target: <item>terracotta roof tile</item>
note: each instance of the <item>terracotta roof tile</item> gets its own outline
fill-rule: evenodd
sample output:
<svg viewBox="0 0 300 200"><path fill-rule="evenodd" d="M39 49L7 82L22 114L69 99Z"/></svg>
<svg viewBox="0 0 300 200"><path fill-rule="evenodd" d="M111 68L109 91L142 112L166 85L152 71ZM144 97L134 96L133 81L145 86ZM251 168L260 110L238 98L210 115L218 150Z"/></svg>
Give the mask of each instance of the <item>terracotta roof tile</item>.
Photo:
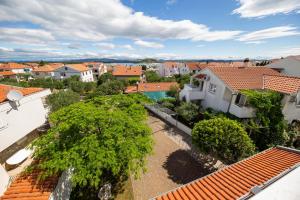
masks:
<svg viewBox="0 0 300 200"><path fill-rule="evenodd" d="M45 66L41 66L36 68L31 71L35 72L52 72L58 68L62 66L63 65L43 65Z"/></svg>
<svg viewBox="0 0 300 200"><path fill-rule="evenodd" d="M14 72L10 71L2 71L1 73L0 71L0 76L7 76L16 75Z"/></svg>
<svg viewBox="0 0 300 200"><path fill-rule="evenodd" d="M68 64L64 66L67 66L81 72L88 71L89 69L86 65L82 64Z"/></svg>
<svg viewBox="0 0 300 200"><path fill-rule="evenodd" d="M280 75L264 75L264 88L272 90L279 92L288 94L297 93L300 89L300 79L299 77L295 77Z"/></svg>
<svg viewBox="0 0 300 200"><path fill-rule="evenodd" d="M0 200L48 200L52 192L55 188L57 184L58 180L58 176L54 176L47 178L43 181L39 181L38 178L39 172L35 171L29 174L24 174L24 173L17 177L9 187L2 197L0 197Z"/></svg>
<svg viewBox="0 0 300 200"><path fill-rule="evenodd" d="M257 154L249 158L224 168L216 172L197 180L182 186L159 197L153 199L176 200L210 199L238 199L245 195L247 195L254 186L260 186L270 180L300 163L300 152L293 151L279 147L275 147Z"/></svg>
<svg viewBox="0 0 300 200"><path fill-rule="evenodd" d="M141 76L142 74L142 68L141 66L137 66L129 67L121 65L117 65L119 66L115 66L112 73L114 77L115 76Z"/></svg>
<svg viewBox="0 0 300 200"><path fill-rule="evenodd" d="M0 84L0 103L1 103L7 100L7 95L10 90L16 90L21 92L24 96L38 92L44 90L43 88L24 88L18 87L7 85Z"/></svg>
<svg viewBox="0 0 300 200"><path fill-rule="evenodd" d="M263 87L263 75L277 75L280 73L272 69L265 67L207 67L215 74L228 85L231 89L235 90L248 89L262 89Z"/></svg>
<svg viewBox="0 0 300 200"><path fill-rule="evenodd" d="M196 62L188 62L186 63L185 63L190 70L201 70L205 68L206 66L207 65Z"/></svg>
<svg viewBox="0 0 300 200"><path fill-rule="evenodd" d="M18 69L31 68L31 66L27 66L22 64L16 63L5 63L7 64L2 64L0 67L2 69L8 69L6 70L14 69Z"/></svg>

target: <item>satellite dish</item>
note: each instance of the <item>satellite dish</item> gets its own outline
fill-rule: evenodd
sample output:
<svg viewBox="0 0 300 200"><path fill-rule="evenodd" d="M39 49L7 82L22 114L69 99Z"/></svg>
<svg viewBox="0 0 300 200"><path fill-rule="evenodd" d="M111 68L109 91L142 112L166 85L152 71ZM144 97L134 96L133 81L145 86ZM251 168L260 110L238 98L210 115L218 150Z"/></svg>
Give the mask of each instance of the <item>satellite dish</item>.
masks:
<svg viewBox="0 0 300 200"><path fill-rule="evenodd" d="M15 101L13 102L21 100L23 98L23 94L19 91L15 90L10 90L7 95L7 99L11 101Z"/></svg>

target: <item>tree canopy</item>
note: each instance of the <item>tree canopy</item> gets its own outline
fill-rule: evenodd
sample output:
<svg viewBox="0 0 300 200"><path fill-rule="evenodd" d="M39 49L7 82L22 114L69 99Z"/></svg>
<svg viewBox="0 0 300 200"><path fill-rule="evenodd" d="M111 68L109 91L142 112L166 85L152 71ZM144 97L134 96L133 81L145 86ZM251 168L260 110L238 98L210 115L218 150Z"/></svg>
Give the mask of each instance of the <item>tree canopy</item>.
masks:
<svg viewBox="0 0 300 200"><path fill-rule="evenodd" d="M200 120L200 117L199 106L195 105L197 104L192 103L182 102L180 106L176 107L175 110L178 114L183 120L183 121L187 123L191 126L196 122Z"/></svg>
<svg viewBox="0 0 300 200"><path fill-rule="evenodd" d="M47 96L46 101L47 105L50 107L50 111L53 112L58 110L69 105L80 101L80 95L70 90L64 91L63 90L56 93L50 94L52 95Z"/></svg>
<svg viewBox="0 0 300 200"><path fill-rule="evenodd" d="M140 171L144 169L145 157L152 151L152 138L148 127L145 122L146 116L146 111L140 103L138 95L115 95L95 98L86 102L80 102L61 109L55 112L50 115L50 121L53 125L47 134L40 136L33 144L35 149L34 158L40 160L36 168L43 170L42 178L53 174L59 173L69 168L73 168L72 182L74 187L79 186L83 187L88 186L96 188L107 182L114 183L122 177L127 176L131 173L138 175Z"/></svg>
<svg viewBox="0 0 300 200"><path fill-rule="evenodd" d="M227 118L214 118L214 119L199 121L194 127L192 131L192 138L193 142L198 146L200 150L206 153L211 153L218 156L225 161L234 162L241 159L245 158L253 154L255 150L255 146L252 141L243 128L241 124L234 120L231 120Z"/></svg>
<svg viewBox="0 0 300 200"><path fill-rule="evenodd" d="M285 134L285 129L287 129L287 125L284 119L284 115L282 113L282 106L281 101L283 97L281 94L273 91L264 91L246 90L241 92L247 96L247 102L256 109L256 117L249 120L246 124L247 131L252 139L260 150L263 150L272 146L277 145L283 145L288 137Z"/></svg>

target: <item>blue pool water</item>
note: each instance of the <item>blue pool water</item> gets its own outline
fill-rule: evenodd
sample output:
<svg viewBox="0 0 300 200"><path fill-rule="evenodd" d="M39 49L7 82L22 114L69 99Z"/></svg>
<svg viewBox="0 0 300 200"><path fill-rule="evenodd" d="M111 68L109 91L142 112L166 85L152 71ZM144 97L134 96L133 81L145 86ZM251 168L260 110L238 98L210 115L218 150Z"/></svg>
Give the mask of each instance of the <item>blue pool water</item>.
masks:
<svg viewBox="0 0 300 200"><path fill-rule="evenodd" d="M168 96L165 91L159 91L155 92L143 92L144 96L145 95L151 99L157 101L164 98L168 97Z"/></svg>

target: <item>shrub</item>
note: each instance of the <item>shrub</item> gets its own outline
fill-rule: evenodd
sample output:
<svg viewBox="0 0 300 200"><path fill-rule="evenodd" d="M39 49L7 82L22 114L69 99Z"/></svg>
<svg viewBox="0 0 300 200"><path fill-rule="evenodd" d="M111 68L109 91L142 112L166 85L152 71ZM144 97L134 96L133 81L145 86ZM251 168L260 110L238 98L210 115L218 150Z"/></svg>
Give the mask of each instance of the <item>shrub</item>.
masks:
<svg viewBox="0 0 300 200"><path fill-rule="evenodd" d="M189 103L183 102L180 106L175 108L175 110L179 116L180 117L187 123L191 126L197 121L199 120L201 115L199 111L199 106L193 103Z"/></svg>
<svg viewBox="0 0 300 200"><path fill-rule="evenodd" d="M213 118L215 119L205 120L201 121L194 126L192 133L192 137L193 143L197 145L200 149L202 151L206 153L211 153L218 156L222 159L229 162L233 162L249 156L253 154L255 150L255 146L250 138L244 129L241 124L236 121L225 118Z"/></svg>

